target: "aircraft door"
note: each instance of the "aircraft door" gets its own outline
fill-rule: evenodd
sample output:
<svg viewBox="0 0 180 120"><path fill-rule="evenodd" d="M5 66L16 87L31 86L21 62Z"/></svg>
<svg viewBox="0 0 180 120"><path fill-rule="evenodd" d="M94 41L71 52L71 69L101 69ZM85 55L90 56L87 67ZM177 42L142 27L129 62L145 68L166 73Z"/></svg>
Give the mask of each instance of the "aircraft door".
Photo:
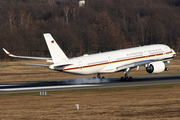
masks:
<svg viewBox="0 0 180 120"><path fill-rule="evenodd" d="M111 57L108 57L108 61L110 65L112 62Z"/></svg>
<svg viewBox="0 0 180 120"><path fill-rule="evenodd" d="M81 61L79 61L79 69L83 69L83 65Z"/></svg>
<svg viewBox="0 0 180 120"><path fill-rule="evenodd" d="M165 47L165 49L163 53L165 56L166 54L169 50L168 47Z"/></svg>
<svg viewBox="0 0 180 120"><path fill-rule="evenodd" d="M146 50L144 52L144 57L148 58L148 54Z"/></svg>

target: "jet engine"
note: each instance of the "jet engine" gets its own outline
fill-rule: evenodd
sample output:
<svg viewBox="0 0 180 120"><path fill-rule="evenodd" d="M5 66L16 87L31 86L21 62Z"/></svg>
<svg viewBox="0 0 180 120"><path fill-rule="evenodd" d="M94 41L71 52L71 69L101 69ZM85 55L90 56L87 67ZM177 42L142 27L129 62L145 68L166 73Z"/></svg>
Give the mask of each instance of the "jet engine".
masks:
<svg viewBox="0 0 180 120"><path fill-rule="evenodd" d="M151 74L160 73L164 71L166 67L164 63L165 62L159 61L155 62L153 62L149 64L149 67L146 67L146 71Z"/></svg>

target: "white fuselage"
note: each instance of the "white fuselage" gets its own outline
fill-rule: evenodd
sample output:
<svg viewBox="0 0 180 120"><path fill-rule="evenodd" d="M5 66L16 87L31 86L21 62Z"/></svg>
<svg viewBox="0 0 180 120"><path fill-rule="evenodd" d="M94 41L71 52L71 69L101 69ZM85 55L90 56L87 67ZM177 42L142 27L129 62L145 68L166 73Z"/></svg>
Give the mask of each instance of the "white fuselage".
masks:
<svg viewBox="0 0 180 120"><path fill-rule="evenodd" d="M70 59L68 61L60 63L55 64L51 66L51 68L56 65L66 64L70 64L72 65L65 66L63 70L61 71L75 74L80 74L84 75L100 73L111 73L120 71L122 69L118 69L125 65L130 64L134 62L142 61L146 60L150 60L170 58L171 59L175 53L171 48L166 45L160 44L155 44L157 45L152 45L136 47L132 48L107 52L94 54L90 55L85 55L83 56Z"/></svg>

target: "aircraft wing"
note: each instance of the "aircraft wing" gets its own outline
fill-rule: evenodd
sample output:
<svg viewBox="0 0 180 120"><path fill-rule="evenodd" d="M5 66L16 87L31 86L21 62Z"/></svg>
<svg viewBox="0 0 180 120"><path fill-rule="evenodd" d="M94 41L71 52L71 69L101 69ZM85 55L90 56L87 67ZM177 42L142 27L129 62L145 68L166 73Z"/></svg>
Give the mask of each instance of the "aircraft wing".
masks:
<svg viewBox="0 0 180 120"><path fill-rule="evenodd" d="M138 70L140 66L148 64L152 62L154 62L154 60L143 60L145 61L140 61L136 62L138 61L132 63L124 64L126 65L118 66L116 69L116 71L120 71L124 70L128 68L131 68L129 69L137 67L137 71Z"/></svg>
<svg viewBox="0 0 180 120"><path fill-rule="evenodd" d="M169 58L156 59L148 60L138 61L126 64L119 66L116 68L116 71L121 71L125 70L129 68L130 69L137 67L137 71L139 68L139 67L150 63L153 62L159 61L163 61L166 60L164 61L170 60L174 57L167 57Z"/></svg>
<svg viewBox="0 0 180 120"><path fill-rule="evenodd" d="M19 58L32 59L45 60L47 60L47 62L52 62L52 58L41 57L37 57L23 56L17 56L10 53L5 49L3 47L4 52L11 57Z"/></svg>

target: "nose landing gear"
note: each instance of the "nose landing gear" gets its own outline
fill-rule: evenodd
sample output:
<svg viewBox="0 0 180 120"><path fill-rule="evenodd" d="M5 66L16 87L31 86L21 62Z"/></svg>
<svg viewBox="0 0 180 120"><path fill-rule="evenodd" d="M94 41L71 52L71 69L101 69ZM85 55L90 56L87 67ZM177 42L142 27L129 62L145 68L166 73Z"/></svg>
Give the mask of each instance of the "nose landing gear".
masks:
<svg viewBox="0 0 180 120"><path fill-rule="evenodd" d="M169 70L167 66L165 69L165 71L168 71Z"/></svg>

